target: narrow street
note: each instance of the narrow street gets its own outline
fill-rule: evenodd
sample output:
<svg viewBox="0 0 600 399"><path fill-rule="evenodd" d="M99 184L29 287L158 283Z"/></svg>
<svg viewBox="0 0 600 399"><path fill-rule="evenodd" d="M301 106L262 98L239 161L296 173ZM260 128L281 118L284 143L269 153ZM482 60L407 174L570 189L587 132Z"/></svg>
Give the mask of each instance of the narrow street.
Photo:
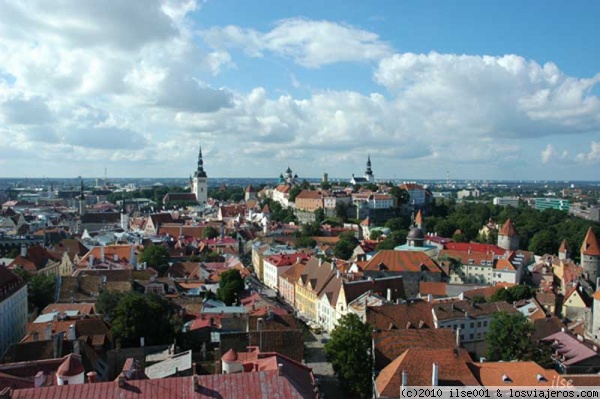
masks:
<svg viewBox="0 0 600 399"><path fill-rule="evenodd" d="M320 389L323 398L341 398L345 396L338 386L337 379L334 374L332 366L327 361L324 349L324 344L329 337L327 334L317 334L307 331L305 335L305 344L306 350L305 357L306 365L312 368L315 376L320 382Z"/></svg>

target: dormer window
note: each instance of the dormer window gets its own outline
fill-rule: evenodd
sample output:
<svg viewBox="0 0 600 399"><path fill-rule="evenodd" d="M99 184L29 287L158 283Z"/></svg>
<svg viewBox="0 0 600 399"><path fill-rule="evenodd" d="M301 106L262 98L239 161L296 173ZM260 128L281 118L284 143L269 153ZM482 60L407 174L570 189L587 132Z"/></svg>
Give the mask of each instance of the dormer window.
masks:
<svg viewBox="0 0 600 399"><path fill-rule="evenodd" d="M542 375L543 374L538 373L536 376L537 381L540 382L546 382L548 381L547 378Z"/></svg>
<svg viewBox="0 0 600 399"><path fill-rule="evenodd" d="M511 383L512 381L512 380L507 374L503 374L502 377L503 382L506 383Z"/></svg>

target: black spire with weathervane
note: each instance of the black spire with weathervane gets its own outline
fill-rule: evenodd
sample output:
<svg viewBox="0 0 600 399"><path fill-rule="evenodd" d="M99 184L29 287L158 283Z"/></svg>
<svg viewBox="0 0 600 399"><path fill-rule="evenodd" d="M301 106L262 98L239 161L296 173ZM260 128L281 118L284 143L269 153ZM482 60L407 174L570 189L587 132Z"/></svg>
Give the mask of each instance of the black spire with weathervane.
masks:
<svg viewBox="0 0 600 399"><path fill-rule="evenodd" d="M366 164L365 178L370 182L373 180L373 173L371 167L370 153L368 156L367 166Z"/></svg>

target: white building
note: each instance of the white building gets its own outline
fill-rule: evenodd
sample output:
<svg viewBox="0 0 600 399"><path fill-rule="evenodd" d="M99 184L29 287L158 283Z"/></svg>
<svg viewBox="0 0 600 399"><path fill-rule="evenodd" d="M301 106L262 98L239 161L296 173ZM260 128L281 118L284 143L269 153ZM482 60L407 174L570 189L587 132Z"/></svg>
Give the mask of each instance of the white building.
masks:
<svg viewBox="0 0 600 399"><path fill-rule="evenodd" d="M272 255L264 258L263 265L264 270L263 271L264 284L269 287L277 291L279 283L279 277L293 265L296 263L306 262L310 257L309 255L302 253L295 253L291 254L282 254Z"/></svg>
<svg viewBox="0 0 600 399"><path fill-rule="evenodd" d="M517 197L496 197L492 200L494 205L503 206L510 206L517 207L519 203L519 198Z"/></svg>
<svg viewBox="0 0 600 399"><path fill-rule="evenodd" d="M28 301L27 286L25 282L10 271L5 266L0 266L0 354L3 354L6 349L12 344L18 342L25 335L26 331L28 311Z"/></svg>
<svg viewBox="0 0 600 399"><path fill-rule="evenodd" d="M196 199L199 204L206 204L208 199L207 175L203 167L203 161L201 147L199 151L197 168L191 181L192 185L192 193L196 194Z"/></svg>

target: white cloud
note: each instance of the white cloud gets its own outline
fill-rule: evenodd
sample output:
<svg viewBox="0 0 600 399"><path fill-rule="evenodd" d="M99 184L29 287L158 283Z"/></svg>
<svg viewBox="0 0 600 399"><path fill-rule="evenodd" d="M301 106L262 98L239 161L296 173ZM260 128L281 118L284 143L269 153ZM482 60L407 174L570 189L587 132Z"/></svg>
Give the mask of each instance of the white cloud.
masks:
<svg viewBox="0 0 600 399"><path fill-rule="evenodd" d="M600 142L591 141L590 146L590 151L587 153L581 153L577 154L576 159L577 162L589 164L595 164L600 162Z"/></svg>
<svg viewBox="0 0 600 399"><path fill-rule="evenodd" d="M461 135L460 131L470 136L511 138L538 137L555 134L587 132L600 126L600 101L589 90L600 81L600 73L592 79L578 79L566 76L552 62L543 66L515 55L508 55L500 57L445 54L420 54L404 53L391 56L382 60L374 76L375 81L388 89L405 108L428 119L425 124L438 129L440 133L444 130Z"/></svg>
<svg viewBox="0 0 600 399"><path fill-rule="evenodd" d="M392 53L388 44L380 40L377 34L357 28L347 24L342 24L329 21L318 21L301 18L292 18L279 21L271 31L264 33L251 29L245 29L237 26L215 27L201 32L202 38L216 48L238 47L243 49L248 56L261 57L267 51L293 60L300 65L309 68L318 68L325 65L341 62L350 62L378 60Z"/></svg>

